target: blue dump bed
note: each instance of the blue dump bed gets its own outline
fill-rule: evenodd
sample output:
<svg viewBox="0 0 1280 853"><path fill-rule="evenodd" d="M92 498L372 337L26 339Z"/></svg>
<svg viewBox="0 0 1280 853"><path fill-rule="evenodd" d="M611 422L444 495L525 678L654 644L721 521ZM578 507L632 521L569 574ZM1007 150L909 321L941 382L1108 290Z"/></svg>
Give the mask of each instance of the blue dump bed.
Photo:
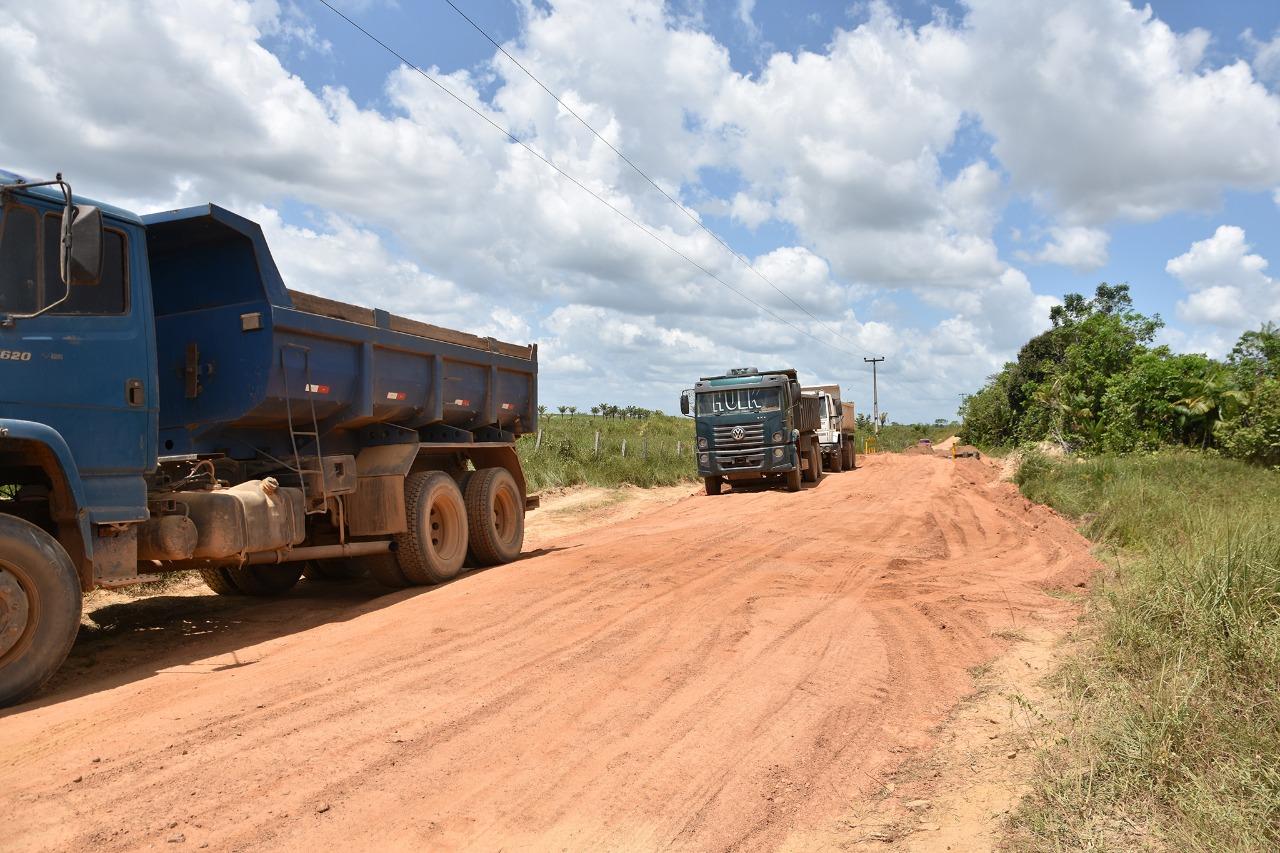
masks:
<svg viewBox="0 0 1280 853"><path fill-rule="evenodd" d="M261 452L288 458L290 418L296 430L311 429L312 408L328 454L340 452L369 441L370 431L389 425L437 435L444 441L509 441L536 428L537 345L516 345L438 327L422 322L286 289L258 225L215 205L145 216L156 326L160 398L160 452L162 457L215 452L246 460ZM422 313L432 313L433 293L421 294Z"/></svg>

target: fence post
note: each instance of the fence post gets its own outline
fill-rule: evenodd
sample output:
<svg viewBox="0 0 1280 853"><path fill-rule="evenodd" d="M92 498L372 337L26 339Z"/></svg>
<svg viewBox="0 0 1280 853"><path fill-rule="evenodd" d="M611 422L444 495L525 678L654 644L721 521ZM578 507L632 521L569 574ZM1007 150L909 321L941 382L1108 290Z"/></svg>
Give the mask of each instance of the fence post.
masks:
<svg viewBox="0 0 1280 853"><path fill-rule="evenodd" d="M600 431L596 429L594 439L594 454L599 457L600 445Z"/></svg>
<svg viewBox="0 0 1280 853"><path fill-rule="evenodd" d="M678 440L676 450L676 455L677 457L681 456L682 452L682 442Z"/></svg>
<svg viewBox="0 0 1280 853"><path fill-rule="evenodd" d="M539 429L536 434L535 449L534 447L535 452L539 449L542 439L543 433L541 429Z"/></svg>
<svg viewBox="0 0 1280 853"><path fill-rule="evenodd" d="M647 460L647 436L642 438L642 458Z"/></svg>
<svg viewBox="0 0 1280 853"><path fill-rule="evenodd" d="M621 451L621 455L624 459L626 455L626 448L627 442L625 438L622 440Z"/></svg>

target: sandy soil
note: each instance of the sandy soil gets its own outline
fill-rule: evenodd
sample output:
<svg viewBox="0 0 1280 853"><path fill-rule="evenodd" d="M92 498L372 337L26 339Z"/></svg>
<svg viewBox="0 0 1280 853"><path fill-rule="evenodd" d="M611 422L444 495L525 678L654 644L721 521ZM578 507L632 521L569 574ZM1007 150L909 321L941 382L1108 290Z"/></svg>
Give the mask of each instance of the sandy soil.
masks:
<svg viewBox="0 0 1280 853"><path fill-rule="evenodd" d="M1066 630L1074 607L1052 591L1074 589L1094 568L1087 543L1051 511L1027 502L985 462L882 453L797 495L768 490L708 498L682 486L648 502L595 496L577 510L549 503L524 559L432 589L383 594L370 584L301 584L288 599L249 602L181 591L99 606L60 677L38 700L0 715L0 809L7 821L0 847L15 849L346 849L832 849L934 836L973 850L977 818L937 808L953 826L902 828L920 806L896 794L895 779L938 758L979 723L964 719L984 664L1022 653L1030 626L1050 639Z"/></svg>

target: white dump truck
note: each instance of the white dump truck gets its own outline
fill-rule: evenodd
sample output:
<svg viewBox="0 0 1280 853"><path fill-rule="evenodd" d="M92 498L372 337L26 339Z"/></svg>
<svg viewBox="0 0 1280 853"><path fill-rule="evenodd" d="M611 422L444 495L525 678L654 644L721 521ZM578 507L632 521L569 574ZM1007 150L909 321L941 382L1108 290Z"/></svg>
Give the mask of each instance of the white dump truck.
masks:
<svg viewBox="0 0 1280 853"><path fill-rule="evenodd" d="M830 472L856 469L855 428L856 417L854 403L841 401L839 385L820 385L803 387L803 394L821 399L820 424L817 432L822 458L823 470Z"/></svg>

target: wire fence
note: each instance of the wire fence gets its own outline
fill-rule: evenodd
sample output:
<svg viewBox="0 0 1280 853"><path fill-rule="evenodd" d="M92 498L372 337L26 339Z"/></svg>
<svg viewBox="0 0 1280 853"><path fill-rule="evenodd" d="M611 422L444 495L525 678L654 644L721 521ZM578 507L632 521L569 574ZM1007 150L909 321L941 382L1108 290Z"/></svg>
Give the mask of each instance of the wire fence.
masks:
<svg viewBox="0 0 1280 853"><path fill-rule="evenodd" d="M649 459L678 459L693 458L695 451L694 443L690 440L636 435L622 437L608 435L598 429L589 435L569 435L550 433L539 429L525 452L533 455L548 454L571 455L578 458L583 457Z"/></svg>

